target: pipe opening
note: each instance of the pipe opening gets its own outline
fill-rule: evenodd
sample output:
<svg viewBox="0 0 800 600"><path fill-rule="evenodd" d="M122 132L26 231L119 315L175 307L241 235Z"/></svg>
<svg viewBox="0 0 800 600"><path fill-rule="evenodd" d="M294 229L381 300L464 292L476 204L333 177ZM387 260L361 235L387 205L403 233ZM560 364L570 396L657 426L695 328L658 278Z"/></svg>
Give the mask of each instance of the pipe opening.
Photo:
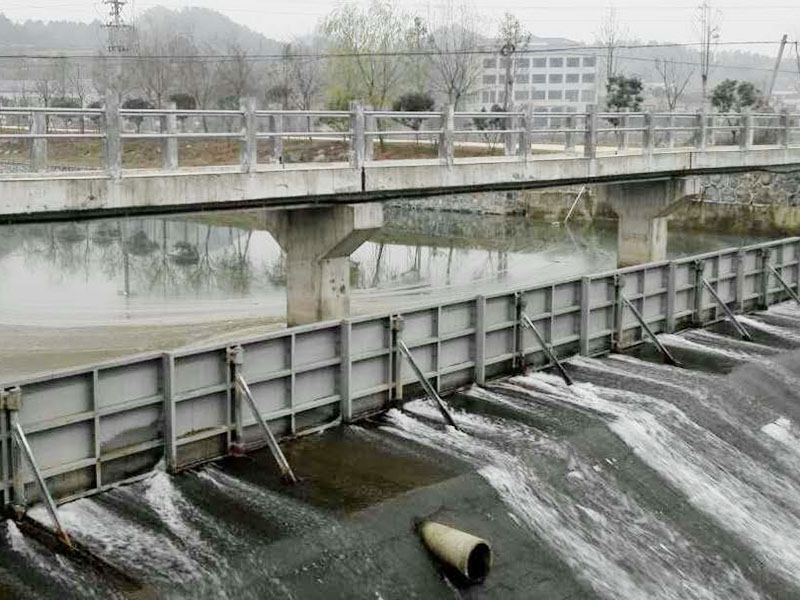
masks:
<svg viewBox="0 0 800 600"><path fill-rule="evenodd" d="M466 573L468 580L477 582L484 580L488 574L491 566L492 558L490 546L483 542L479 542L474 546L469 555L467 565Z"/></svg>

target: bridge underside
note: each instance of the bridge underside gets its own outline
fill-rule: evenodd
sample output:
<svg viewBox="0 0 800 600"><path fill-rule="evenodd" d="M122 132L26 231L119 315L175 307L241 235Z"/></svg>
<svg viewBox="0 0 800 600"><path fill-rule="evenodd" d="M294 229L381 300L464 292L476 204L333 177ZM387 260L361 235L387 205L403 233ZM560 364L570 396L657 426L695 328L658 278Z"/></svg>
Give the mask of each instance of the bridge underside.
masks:
<svg viewBox="0 0 800 600"><path fill-rule="evenodd" d="M584 183L612 183L726 172L742 172L761 169L776 170L800 168L800 148L764 147L742 150L737 147L717 147L708 151L665 150L643 155L639 150L589 159L564 155L538 156L536 160L522 161L517 157L458 159L449 167L436 160L393 160L367 163L361 170L342 163L283 165L264 165L249 173L242 173L238 167L181 169L173 172L138 170L124 172L122 178L114 179L103 173L7 174L0 178L0 219L6 222L103 217L117 215L149 214L262 206L291 207L371 202L389 199L485 190L541 188Z"/></svg>

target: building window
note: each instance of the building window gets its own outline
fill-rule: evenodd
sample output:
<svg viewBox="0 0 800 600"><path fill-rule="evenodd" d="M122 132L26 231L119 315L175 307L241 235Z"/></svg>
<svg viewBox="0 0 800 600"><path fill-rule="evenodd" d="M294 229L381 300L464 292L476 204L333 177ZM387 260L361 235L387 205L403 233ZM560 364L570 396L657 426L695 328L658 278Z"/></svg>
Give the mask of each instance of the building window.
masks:
<svg viewBox="0 0 800 600"><path fill-rule="evenodd" d="M545 68L547 65L547 59L545 58L536 58L534 59L533 60L533 67L538 69L539 68Z"/></svg>
<svg viewBox="0 0 800 600"><path fill-rule="evenodd" d="M531 78L532 83L535 84L542 84L546 83L546 75L544 74L533 74Z"/></svg>
<svg viewBox="0 0 800 600"><path fill-rule="evenodd" d="M543 90L533 90L531 93L531 99L534 100L544 100L546 96L545 95L545 91Z"/></svg>
<svg viewBox="0 0 800 600"><path fill-rule="evenodd" d="M569 57L571 58L567 58L567 67L575 68L580 66L580 59L577 57Z"/></svg>
<svg viewBox="0 0 800 600"><path fill-rule="evenodd" d="M569 102L576 102L578 101L579 91L577 90L566 90L565 92L564 99Z"/></svg>
<svg viewBox="0 0 800 600"><path fill-rule="evenodd" d="M530 64L530 60L527 58L521 58L517 60L517 64L518 68L523 69L528 69Z"/></svg>
<svg viewBox="0 0 800 600"><path fill-rule="evenodd" d="M585 83L594 83L595 81L595 74L593 73L584 73L582 76L582 82Z"/></svg>
<svg viewBox="0 0 800 600"><path fill-rule="evenodd" d="M482 102L485 104L489 103L492 101L490 96L490 92L486 91L482 91Z"/></svg>
<svg viewBox="0 0 800 600"><path fill-rule="evenodd" d="M510 67L511 66L511 62L510 58L502 58L500 61L500 68L501 68L505 69Z"/></svg>
<svg viewBox="0 0 800 600"><path fill-rule="evenodd" d="M594 90L582 90L581 93L581 101L584 102L593 102L595 99L595 95Z"/></svg>
<svg viewBox="0 0 800 600"><path fill-rule="evenodd" d="M568 73L566 76L566 83L579 83L580 79L580 75L577 73Z"/></svg>
<svg viewBox="0 0 800 600"><path fill-rule="evenodd" d="M496 76L494 75L484 75L483 78L483 83L491 85L496 83Z"/></svg>
<svg viewBox="0 0 800 600"><path fill-rule="evenodd" d="M562 83L563 79L563 75L559 73L560 74L550 74L549 77L549 83L554 84L558 84Z"/></svg>
<svg viewBox="0 0 800 600"><path fill-rule="evenodd" d="M521 75L517 75L516 80L517 83L522 84L528 84L529 82L529 75L527 74L519 74Z"/></svg>
<svg viewBox="0 0 800 600"><path fill-rule="evenodd" d="M583 60L583 67L595 67L596 63L596 58L594 57L584 57Z"/></svg>
<svg viewBox="0 0 800 600"><path fill-rule="evenodd" d="M563 95L562 90L549 90L547 96L548 100L562 100Z"/></svg>
<svg viewBox="0 0 800 600"><path fill-rule="evenodd" d="M503 85L505 84L505 75L501 74L502 75L498 75L498 84Z"/></svg>
<svg viewBox="0 0 800 600"><path fill-rule="evenodd" d="M529 99L529 95L528 91L516 91L514 95L515 100L518 101L523 100L527 100Z"/></svg>
<svg viewBox="0 0 800 600"><path fill-rule="evenodd" d="M495 68L497 63L495 58L485 58L483 61L483 67L486 68Z"/></svg>
<svg viewBox="0 0 800 600"><path fill-rule="evenodd" d="M563 67L563 58L555 58L555 57L549 59L549 64L550 68L559 68Z"/></svg>

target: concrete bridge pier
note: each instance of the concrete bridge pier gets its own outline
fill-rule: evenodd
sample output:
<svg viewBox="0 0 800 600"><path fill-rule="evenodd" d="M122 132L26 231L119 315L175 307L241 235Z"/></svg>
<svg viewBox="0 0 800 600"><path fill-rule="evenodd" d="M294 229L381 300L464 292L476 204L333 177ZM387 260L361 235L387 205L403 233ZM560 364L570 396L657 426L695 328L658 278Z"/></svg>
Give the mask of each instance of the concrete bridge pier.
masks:
<svg viewBox="0 0 800 600"><path fill-rule="evenodd" d="M667 259L668 221L670 213L684 200L690 196L692 179L672 179L665 179L615 184L604 186L607 199L618 216L618 266L622 267L663 260Z"/></svg>
<svg viewBox="0 0 800 600"><path fill-rule="evenodd" d="M383 208L381 203L356 204L282 210L267 213L266 226L286 254L287 325L292 326L345 317L349 315L350 305L350 269L349 256L377 230L383 226Z"/></svg>

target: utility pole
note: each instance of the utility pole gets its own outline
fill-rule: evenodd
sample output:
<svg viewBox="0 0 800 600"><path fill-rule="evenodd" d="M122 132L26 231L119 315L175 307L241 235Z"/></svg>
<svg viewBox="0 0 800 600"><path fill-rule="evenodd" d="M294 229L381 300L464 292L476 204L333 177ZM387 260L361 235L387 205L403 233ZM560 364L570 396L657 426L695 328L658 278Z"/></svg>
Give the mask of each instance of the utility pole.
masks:
<svg viewBox="0 0 800 600"><path fill-rule="evenodd" d="M784 34L781 40L777 57L766 95L765 101L768 106L773 92L782 58L789 34Z"/></svg>
<svg viewBox="0 0 800 600"><path fill-rule="evenodd" d="M122 13L123 7L127 4L127 0L103 0L103 4L109 6L109 21L104 25L108 32L108 36L107 49L110 54L122 54L130 50L126 38L126 34L130 27L126 24Z"/></svg>
<svg viewBox="0 0 800 600"><path fill-rule="evenodd" d="M128 34L131 26L125 23L123 9L128 0L102 0L103 4L109 7L109 19L104 26L107 30L107 50L110 56L107 66L107 73L106 94L111 93L114 89L117 96L121 95L118 86L122 73L121 56L130 50Z"/></svg>
<svg viewBox="0 0 800 600"><path fill-rule="evenodd" d="M713 57L713 49L719 37L718 14L714 12L708 0L704 0L698 10L697 22L700 28L701 45L700 54L700 68L702 92L702 105L705 110L706 105L708 88L708 78Z"/></svg>

